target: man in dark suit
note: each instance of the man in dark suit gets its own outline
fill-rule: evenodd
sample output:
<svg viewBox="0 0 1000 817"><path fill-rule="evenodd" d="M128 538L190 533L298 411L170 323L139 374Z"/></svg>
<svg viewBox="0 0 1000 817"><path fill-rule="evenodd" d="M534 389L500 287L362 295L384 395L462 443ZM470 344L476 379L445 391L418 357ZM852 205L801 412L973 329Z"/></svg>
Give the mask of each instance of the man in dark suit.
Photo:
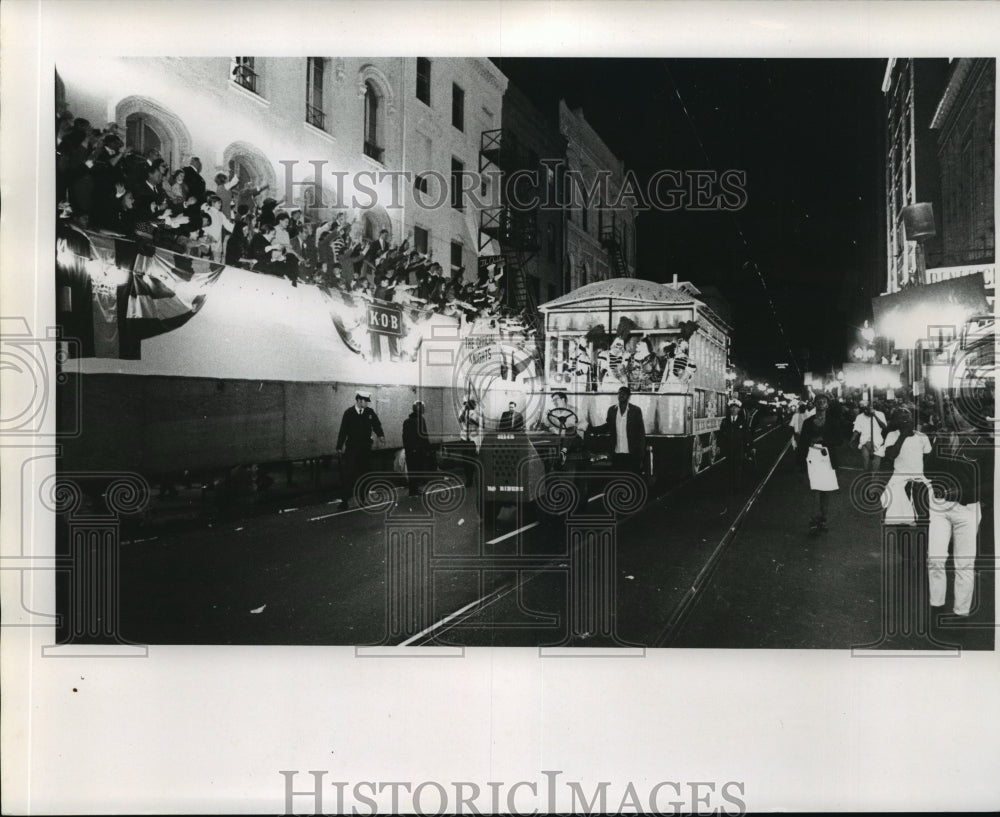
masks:
<svg viewBox="0 0 1000 817"><path fill-rule="evenodd" d="M638 474L641 470L645 446L645 436L644 423L641 409L629 403L631 393L629 387L623 385L618 392L618 403L608 409L606 425L592 428L592 431L611 434L613 449L612 463L615 469Z"/></svg>
<svg viewBox="0 0 1000 817"><path fill-rule="evenodd" d="M726 468L728 479L728 496L734 498L742 489L744 466L749 459L753 441L749 422L742 410L742 402L734 398L729 401L727 416L722 420L718 435L719 448L726 459Z"/></svg>
<svg viewBox="0 0 1000 817"><path fill-rule="evenodd" d="M381 445L385 444L384 432L378 416L370 406L371 396L369 392L357 391L355 398L355 406L347 409L344 413L337 441L337 451L341 456L341 469L343 482L341 509L347 509L357 481L367 472L372 444L371 436L374 431Z"/></svg>
<svg viewBox="0 0 1000 817"><path fill-rule="evenodd" d="M388 231L384 229L379 232L378 240L371 244L366 254L366 259L375 264L379 258L390 250L389 235Z"/></svg>
<svg viewBox="0 0 1000 817"><path fill-rule="evenodd" d="M423 401L418 401L413 404L411 415L403 422L402 434L407 466L409 496L418 496L422 480L417 474L431 470L434 466L434 453L430 442L426 420L424 416L425 407Z"/></svg>
<svg viewBox="0 0 1000 817"><path fill-rule="evenodd" d="M195 198L198 206L206 202L206 183L201 174L202 165L198 157L192 157L188 165L183 168L183 181L187 191L187 195Z"/></svg>
<svg viewBox="0 0 1000 817"><path fill-rule="evenodd" d="M502 413L499 421L498 428L498 432L520 431L524 431L524 418L522 414L517 411L517 403L512 401L508 405L508 410Z"/></svg>

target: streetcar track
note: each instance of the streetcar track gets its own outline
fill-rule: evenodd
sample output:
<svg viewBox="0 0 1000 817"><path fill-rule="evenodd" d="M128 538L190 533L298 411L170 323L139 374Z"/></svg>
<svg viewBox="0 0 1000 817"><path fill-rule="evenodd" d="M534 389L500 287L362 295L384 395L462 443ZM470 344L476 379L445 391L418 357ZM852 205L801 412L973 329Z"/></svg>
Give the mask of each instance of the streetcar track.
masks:
<svg viewBox="0 0 1000 817"><path fill-rule="evenodd" d="M355 506L355 507L314 517L307 519L310 523L367 509L361 506ZM424 492L423 495L429 495L457 489L459 485L447 486ZM395 496L394 502L400 498L400 492L407 489L403 486L397 486L394 488ZM333 504L340 501L335 500L326 504ZM377 505L387 504L386 502L382 502Z"/></svg>
<svg viewBox="0 0 1000 817"><path fill-rule="evenodd" d="M402 642L398 646L422 646L416 641L443 627L441 633L448 632L475 613L481 612L507 596L512 591L520 587L524 587L544 572L546 566L536 566L531 569L531 575L525 580L511 582L447 615L426 629ZM784 457L791 444L790 439L777 456L771 469L755 489L749 500L714 550L712 555L700 571L691 587L668 621L668 629L675 620L680 606L691 593L693 599L697 593L696 587L699 581L703 581L710 571L706 571L716 554L721 554L726 537L734 536L750 508ZM692 475L655 498L657 502L663 501L727 459L723 457L696 474ZM492 544L538 526L538 521L484 544ZM755 442L784 427L783 423L779 424L753 438ZM565 562L572 554L562 554L551 557L550 565ZM645 509L641 509L633 514L619 519L618 523L626 521ZM602 493L589 498L589 502L604 497ZM664 639L662 635L653 646L660 646Z"/></svg>
<svg viewBox="0 0 1000 817"><path fill-rule="evenodd" d="M496 597L479 609L483 609L507 595L517 587L516 583L508 582L495 590L447 615L439 621L397 645L401 647L412 646L420 646L413 643L418 641L459 616L468 611L471 616L471 609L481 604L492 596ZM451 626L456 626L458 622Z"/></svg>
<svg viewBox="0 0 1000 817"><path fill-rule="evenodd" d="M668 645L679 633L697 602L703 595L702 591L708 586L709 580L723 553L736 536L763 490L784 458L791 445L790 439L781 450L769 471L756 487L746 502L699 571L689 588L673 610L662 633L652 644L652 648L661 648Z"/></svg>

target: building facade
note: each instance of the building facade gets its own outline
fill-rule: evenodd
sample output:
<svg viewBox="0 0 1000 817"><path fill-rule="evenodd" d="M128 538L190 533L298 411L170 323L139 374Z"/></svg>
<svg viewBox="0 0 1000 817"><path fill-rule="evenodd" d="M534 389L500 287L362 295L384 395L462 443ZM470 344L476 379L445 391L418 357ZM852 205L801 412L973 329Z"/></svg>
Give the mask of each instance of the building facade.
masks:
<svg viewBox="0 0 1000 817"><path fill-rule="evenodd" d="M566 142L555 121L549 118L516 86L509 84L504 94L500 159L504 178L512 182L503 186L503 204L526 212L534 239L530 244L530 257L523 272L530 300L535 306L562 295L565 244L564 231L565 212L557 194L566 154Z"/></svg>
<svg viewBox="0 0 1000 817"><path fill-rule="evenodd" d="M404 152L400 165L413 179L407 189L406 229L413 236L411 243L423 252L426 247L443 266L472 280L477 274L477 255L497 252L496 246L480 236L480 212L493 198L496 191L483 187L477 177L482 133L500 129L506 78L489 60L476 58L418 58L400 59L403 84L402 103Z"/></svg>
<svg viewBox="0 0 1000 817"><path fill-rule="evenodd" d="M882 87L886 102L887 128L885 150L885 220L887 273L885 293L892 293L915 282L918 270L918 241L907 239L904 217L904 209L924 202L932 206L936 222L940 221L940 176L933 136L930 126L945 80L947 61L943 59L916 60L912 59L889 59ZM938 252L941 238L935 236L924 243L923 250L928 253Z"/></svg>
<svg viewBox="0 0 1000 817"><path fill-rule="evenodd" d="M345 210L363 234L374 237L385 228L394 243L406 239L470 278L475 275L479 218L473 201L452 194L455 169L476 167L480 130L498 126L506 78L486 59L467 59L300 57L147 58L63 59L57 66L57 103L98 126L117 121L130 147L158 147L172 169L182 168L193 155L199 157L210 188L216 172L227 172L232 161L243 184L269 187L268 194L290 206L310 208L321 218Z"/></svg>
<svg viewBox="0 0 1000 817"><path fill-rule="evenodd" d="M988 294L992 294L995 269L995 227L994 204L995 180L995 98L996 64L995 59L956 59L951 62L948 80L929 126L937 135L937 154L941 177L941 245L939 251L928 258L928 283L980 272L984 273Z"/></svg>
<svg viewBox="0 0 1000 817"><path fill-rule="evenodd" d="M567 183L563 185L567 204L565 215L566 250L564 271L565 289L570 290L589 283L615 277L635 277L635 214L632 205L614 207L625 180L625 164L613 153L586 119L581 108L571 110L562 99L559 104L559 128L567 143L566 154ZM609 173L608 198L605 202L590 201L571 180L575 174L587 190L593 189L600 172Z"/></svg>
<svg viewBox="0 0 1000 817"><path fill-rule="evenodd" d="M917 389L933 361L939 361L942 350L962 332L967 322L993 308L995 300L995 60L989 59L889 60L883 85L887 103L886 206L886 293L872 303L884 316L880 326L881 341L891 343L900 356L903 383ZM919 244L906 234L907 208L926 203L933 207L933 237ZM946 282L981 275L982 284L968 280Z"/></svg>

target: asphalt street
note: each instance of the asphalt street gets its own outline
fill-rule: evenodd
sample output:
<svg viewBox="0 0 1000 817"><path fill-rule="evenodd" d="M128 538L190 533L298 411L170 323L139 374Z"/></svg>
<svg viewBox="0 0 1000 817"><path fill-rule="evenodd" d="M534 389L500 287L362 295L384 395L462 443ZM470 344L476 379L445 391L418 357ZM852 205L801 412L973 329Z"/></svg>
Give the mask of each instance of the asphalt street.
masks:
<svg viewBox="0 0 1000 817"><path fill-rule="evenodd" d="M804 475L794 469L786 430L778 428L758 438L758 464L737 496L727 497L724 462L674 486L632 513L609 514L600 484L595 481L590 502L570 520L503 513L495 526L483 534L473 494L443 477L421 498L407 497L401 487L374 508L341 510L328 489L278 491L261 507L239 507L205 518L190 495L155 501L156 520L124 528L120 554L119 633L125 641L152 644L424 645L594 647L816 648L843 649L862 647L992 649L994 639L992 510L982 521L976 607L967 621L935 617L932 632L888 639L883 582L892 560L883 548L880 515L859 509L850 498L850 481L861 475L850 458L832 506L830 532L812 538L806 529L811 506Z"/></svg>

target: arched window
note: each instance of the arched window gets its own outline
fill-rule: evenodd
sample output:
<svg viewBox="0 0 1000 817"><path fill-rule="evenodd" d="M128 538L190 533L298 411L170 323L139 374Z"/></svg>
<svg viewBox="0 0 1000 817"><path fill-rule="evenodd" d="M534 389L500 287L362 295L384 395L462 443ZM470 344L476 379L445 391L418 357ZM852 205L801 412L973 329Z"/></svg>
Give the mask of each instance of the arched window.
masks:
<svg viewBox="0 0 1000 817"><path fill-rule="evenodd" d="M382 162L384 150L380 142L381 138L380 129L380 118L381 98L373 82L369 80L365 82L364 103L364 154L377 161Z"/></svg>
<svg viewBox="0 0 1000 817"><path fill-rule="evenodd" d="M580 285L582 286L587 284L589 275L588 266L587 262L583 262L580 266Z"/></svg>
<svg viewBox="0 0 1000 817"><path fill-rule="evenodd" d="M227 146L223 155L223 169L228 173L229 163L233 162L233 170L238 176L238 184L233 190L234 199L237 203L246 205L251 212L255 211L257 204L267 197L281 198L283 191L278 188L277 178L270 162L262 152L252 144L244 142L234 142Z"/></svg>
<svg viewBox="0 0 1000 817"><path fill-rule="evenodd" d="M266 183L261 179L257 168L245 154L239 154L233 157L234 165L234 171L238 176L241 184L259 187Z"/></svg>
<svg viewBox="0 0 1000 817"><path fill-rule="evenodd" d="M142 96L129 96L120 100L115 107L115 120L124 134L127 147L144 152L152 148L157 148L169 168L179 168L191 153L192 145L190 134L181 119L154 99Z"/></svg>
<svg viewBox="0 0 1000 817"><path fill-rule="evenodd" d="M133 113L126 118L125 125L125 136L126 146L143 154L150 150L155 149L169 162L171 157L171 151L169 146L164 150L165 133L161 136L162 130L155 128L150 117L141 113Z"/></svg>

